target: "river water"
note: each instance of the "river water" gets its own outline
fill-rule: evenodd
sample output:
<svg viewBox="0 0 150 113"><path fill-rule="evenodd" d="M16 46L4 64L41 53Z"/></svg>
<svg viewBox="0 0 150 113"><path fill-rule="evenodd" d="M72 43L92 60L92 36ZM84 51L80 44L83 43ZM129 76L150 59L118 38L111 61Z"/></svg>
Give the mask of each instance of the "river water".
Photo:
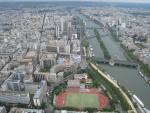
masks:
<svg viewBox="0 0 150 113"><path fill-rule="evenodd" d="M137 95L142 102L144 103L146 108L150 109L150 85L147 84L142 77L141 77L136 69L124 67L115 67L117 66L112 67L108 65L101 65L110 75L122 85L126 87L131 93ZM105 45L110 53L110 54L113 58L117 58L116 57L121 60L127 60L126 55L125 57L124 51L120 46L120 45L118 42L114 41L110 35L106 35L108 36L103 36L102 39ZM90 38L89 41L90 45L92 45L93 49L93 51L96 57L100 57L103 58L104 56L102 51L96 38ZM74 10L73 10L72 14L78 16L84 20L86 24L86 27L99 27L99 25L95 24L94 21L89 20L88 18L78 12ZM88 29L85 31L89 34L87 35L92 35L94 34L92 29ZM98 29L100 34L102 35L105 33L102 29Z"/></svg>

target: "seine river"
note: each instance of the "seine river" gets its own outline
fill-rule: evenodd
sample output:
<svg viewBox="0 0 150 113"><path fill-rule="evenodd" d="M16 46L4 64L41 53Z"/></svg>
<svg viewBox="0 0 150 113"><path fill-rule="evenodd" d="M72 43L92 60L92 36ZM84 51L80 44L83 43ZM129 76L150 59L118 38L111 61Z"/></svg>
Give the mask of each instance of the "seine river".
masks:
<svg viewBox="0 0 150 113"><path fill-rule="evenodd" d="M131 93L136 95L138 96L140 100L142 100L145 105L146 108L150 109L150 85L147 84L142 78L139 74L137 70L132 68L122 67L112 67L108 65L101 65L111 76L128 89ZM125 57L124 51L120 46L120 45L118 42L114 41L110 35L105 35L107 36L103 36L102 39L105 45L110 53L110 54L113 58L117 58L116 57L122 60L127 60L126 55ZM90 45L92 45L93 49L93 51L96 57L102 57L103 59L103 53L96 38L90 38L89 41ZM76 15L83 19L86 23L86 27L99 27L99 25L95 24L94 21L92 21L87 18L83 15L78 12L73 10L73 12L72 14ZM87 29L86 31L88 35L93 35L93 33L92 29ZM99 32L101 35L106 34L102 29L99 29Z"/></svg>

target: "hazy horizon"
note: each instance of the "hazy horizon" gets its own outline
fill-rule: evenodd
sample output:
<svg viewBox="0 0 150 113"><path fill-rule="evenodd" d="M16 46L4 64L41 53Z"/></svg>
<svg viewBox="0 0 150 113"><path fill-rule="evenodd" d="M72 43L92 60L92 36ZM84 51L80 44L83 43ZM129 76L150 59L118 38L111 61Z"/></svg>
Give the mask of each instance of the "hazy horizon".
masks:
<svg viewBox="0 0 150 113"><path fill-rule="evenodd" d="M150 3L150 0L0 0L0 2L45 2L52 1L56 2L63 1L75 1L80 2L78 1L85 2L115 2L128 3Z"/></svg>

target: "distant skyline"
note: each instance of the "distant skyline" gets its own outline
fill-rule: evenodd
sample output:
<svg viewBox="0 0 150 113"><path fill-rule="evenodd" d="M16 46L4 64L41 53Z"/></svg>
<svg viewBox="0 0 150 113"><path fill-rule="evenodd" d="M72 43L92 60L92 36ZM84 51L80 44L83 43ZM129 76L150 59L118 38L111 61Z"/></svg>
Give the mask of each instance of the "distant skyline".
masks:
<svg viewBox="0 0 150 113"><path fill-rule="evenodd" d="M100 2L122 2L135 3L150 3L150 0L0 0L0 2L7 2L20 1L41 1L39 2L46 1L81 1L83 2L86 1L84 2L88 1L95 2L93 1Z"/></svg>

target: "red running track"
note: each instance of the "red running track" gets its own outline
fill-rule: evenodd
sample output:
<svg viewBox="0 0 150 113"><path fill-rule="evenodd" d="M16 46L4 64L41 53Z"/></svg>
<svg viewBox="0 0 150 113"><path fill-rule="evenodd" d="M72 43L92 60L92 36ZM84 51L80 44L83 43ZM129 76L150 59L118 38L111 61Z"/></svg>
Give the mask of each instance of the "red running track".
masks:
<svg viewBox="0 0 150 113"><path fill-rule="evenodd" d="M103 94L99 92L96 88L89 89L88 88L89 92L84 91L86 92L80 92L80 88L68 88L68 90L67 88L65 92L63 92L56 97L56 104L58 108L66 107L65 106L65 102L66 98L69 93L73 93L88 94L95 94L99 96L99 100L100 106L99 110L101 110L105 109L108 105L109 102L108 97L107 97Z"/></svg>

